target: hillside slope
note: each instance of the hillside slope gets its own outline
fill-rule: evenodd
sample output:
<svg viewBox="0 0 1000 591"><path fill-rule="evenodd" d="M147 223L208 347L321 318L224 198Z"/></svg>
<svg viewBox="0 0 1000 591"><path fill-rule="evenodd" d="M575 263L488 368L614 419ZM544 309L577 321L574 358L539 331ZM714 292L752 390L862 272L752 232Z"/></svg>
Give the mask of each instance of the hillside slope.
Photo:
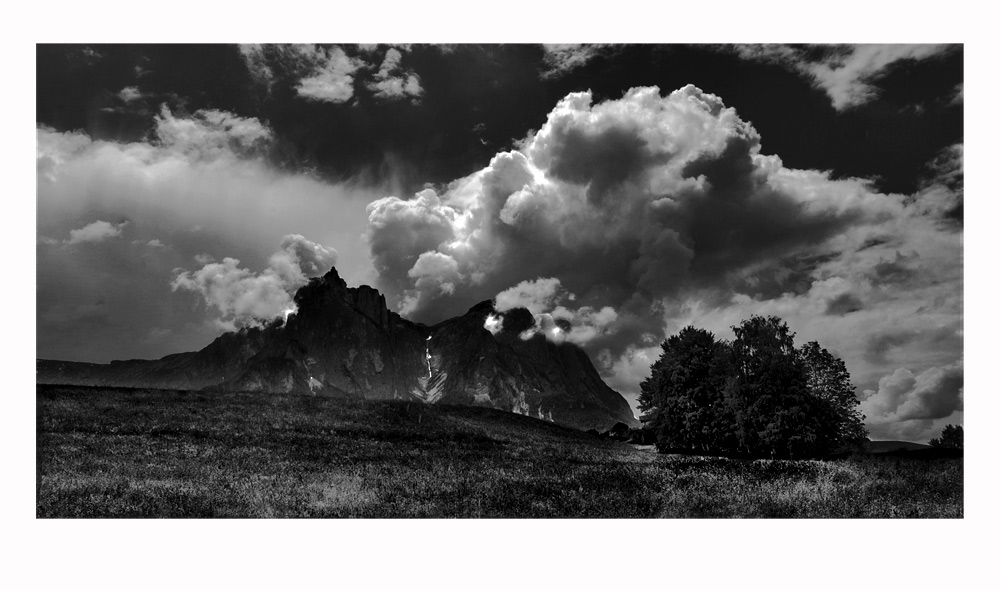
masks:
<svg viewBox="0 0 1000 591"><path fill-rule="evenodd" d="M306 396L42 386L36 387L37 517L592 517L611 518L686 517L962 517L963 459L915 459L868 455L833 461L746 460L658 454L537 419L484 407L422 404L415 401L372 401Z"/></svg>

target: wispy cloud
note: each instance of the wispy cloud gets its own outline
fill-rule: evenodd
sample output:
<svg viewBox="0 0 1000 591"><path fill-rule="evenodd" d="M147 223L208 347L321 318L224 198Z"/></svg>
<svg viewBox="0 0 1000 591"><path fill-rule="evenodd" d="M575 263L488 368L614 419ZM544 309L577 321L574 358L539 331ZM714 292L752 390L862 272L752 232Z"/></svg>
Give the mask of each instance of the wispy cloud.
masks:
<svg viewBox="0 0 1000 591"><path fill-rule="evenodd" d="M253 156L267 149L272 138L271 130L254 118L244 118L225 111L215 110L199 110L190 117L175 117L167 106L163 104L160 115L155 118L155 134L161 146L171 151L176 151L203 160L213 160L221 158Z"/></svg>
<svg viewBox="0 0 1000 591"><path fill-rule="evenodd" d="M542 78L555 78L585 65L608 48L608 46L600 44L544 44L545 55L544 60L546 68L542 73Z"/></svg>
<svg viewBox="0 0 1000 591"><path fill-rule="evenodd" d="M779 63L811 77L815 84L826 91L837 110L843 110L867 102L876 96L876 89L870 84L871 80L891 64L905 59L922 60L938 54L947 49L948 45L906 44L864 44L851 46L831 46L819 56L807 55L807 51L815 52L815 48L804 48L781 45L740 45L735 48L742 58Z"/></svg>

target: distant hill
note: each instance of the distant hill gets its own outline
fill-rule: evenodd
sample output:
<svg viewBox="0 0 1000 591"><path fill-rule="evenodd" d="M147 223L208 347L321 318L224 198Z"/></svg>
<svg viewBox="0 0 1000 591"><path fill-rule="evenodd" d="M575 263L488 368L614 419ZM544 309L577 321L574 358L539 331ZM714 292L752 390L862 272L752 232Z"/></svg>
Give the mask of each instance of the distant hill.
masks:
<svg viewBox="0 0 1000 591"><path fill-rule="evenodd" d="M265 326L224 334L200 351L170 355L158 360L130 360L99 364L46 360L36 361L36 383L43 384L298 394L361 400L410 400L432 403L489 407L526 415L580 429L607 430L619 422L639 426L625 398L605 384L585 352L575 344L549 342L540 332L526 339L536 320L526 308L504 311L501 330L486 330L487 318L497 313L491 301L480 302L465 314L431 326L411 322L388 310L384 296L368 285L350 289L333 268L324 277L314 279L295 294L296 313Z"/></svg>
<svg viewBox="0 0 1000 591"><path fill-rule="evenodd" d="M893 440L889 441L870 441L867 446L868 453L883 453L904 450L911 451L915 450L930 449L929 445L905 441L900 441Z"/></svg>

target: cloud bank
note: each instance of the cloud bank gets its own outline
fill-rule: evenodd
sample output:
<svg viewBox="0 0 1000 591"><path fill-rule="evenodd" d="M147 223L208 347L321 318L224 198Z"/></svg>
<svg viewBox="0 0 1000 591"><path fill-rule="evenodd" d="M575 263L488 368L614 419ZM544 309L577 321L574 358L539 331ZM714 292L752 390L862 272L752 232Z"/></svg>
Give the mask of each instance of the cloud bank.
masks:
<svg viewBox="0 0 1000 591"><path fill-rule="evenodd" d="M278 171L268 162L274 134L266 122L215 109L184 113L180 108L161 107L153 117L153 132L147 141L125 143L97 140L82 132L60 132L42 126L37 129L37 352L40 357L98 362L137 357L153 358L203 347L243 314L270 315L284 293L267 287L257 271L271 269L273 288L286 287L328 269L336 250L340 274L353 284L373 282L367 250L359 239L366 220L365 205L387 189L348 182L330 184L305 173ZM170 290L177 269L184 270L199 296L197 306L189 289ZM213 280L203 267L219 260ZM286 239L290 235L309 236L309 241ZM201 296L202 285L213 299ZM211 292L209 286L229 288ZM245 296L233 295L242 288Z"/></svg>

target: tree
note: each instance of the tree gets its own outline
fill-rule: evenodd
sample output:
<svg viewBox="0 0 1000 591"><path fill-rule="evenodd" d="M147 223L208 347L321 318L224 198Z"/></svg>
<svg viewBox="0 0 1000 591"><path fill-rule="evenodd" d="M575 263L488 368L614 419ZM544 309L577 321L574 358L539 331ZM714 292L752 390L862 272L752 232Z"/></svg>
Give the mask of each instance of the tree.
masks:
<svg viewBox="0 0 1000 591"><path fill-rule="evenodd" d="M797 457L816 454L820 428L814 399L810 396L805 365L794 346L794 335L780 318L773 316L764 317L755 315L733 328L736 338L732 345L736 369L730 395L737 407L738 436L742 447L752 454L766 454L772 457Z"/></svg>
<svg viewBox="0 0 1000 591"><path fill-rule="evenodd" d="M933 447L959 449L964 449L963 437L964 439L963 428L961 425L954 425L950 424L945 426L939 438L930 439L929 444Z"/></svg>
<svg viewBox="0 0 1000 591"><path fill-rule="evenodd" d="M807 384L811 395L819 400L821 404L817 407L820 429L817 445L823 453L836 453L850 451L860 448L867 439L867 431L864 425L864 416L859 410L860 401L855 394L855 388L851 382L849 373L843 361L835 357L815 341L804 344L799 350L799 354L803 361L807 372Z"/></svg>
<svg viewBox="0 0 1000 591"><path fill-rule="evenodd" d="M640 410L651 417L650 426L656 434L658 448L662 451L677 449L707 452L725 451L735 447L734 417L725 398L726 385L729 375L729 349L727 343L717 341L712 333L689 326L662 342L662 354L652 366L650 377L642 382L639 403Z"/></svg>
<svg viewBox="0 0 1000 591"><path fill-rule="evenodd" d="M784 321L774 316L754 316L733 327L736 339L731 343L717 340L711 332L689 326L662 342L662 354L651 367L651 376L642 383L639 404L651 429L655 432L660 451L683 450L711 453L739 452L751 455L789 458L822 457L856 448L868 438L849 374L844 363L813 341L796 350L793 334Z"/></svg>

